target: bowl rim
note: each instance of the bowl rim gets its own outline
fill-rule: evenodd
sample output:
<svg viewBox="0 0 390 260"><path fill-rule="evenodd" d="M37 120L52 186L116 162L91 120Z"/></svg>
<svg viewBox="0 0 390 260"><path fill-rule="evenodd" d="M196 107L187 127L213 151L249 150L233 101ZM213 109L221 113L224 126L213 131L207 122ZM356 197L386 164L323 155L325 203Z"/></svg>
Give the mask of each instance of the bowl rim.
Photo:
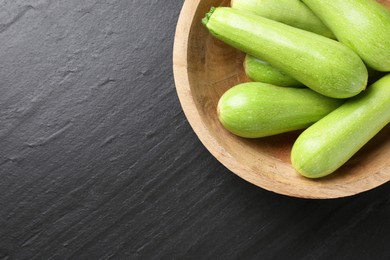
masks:
<svg viewBox="0 0 390 260"><path fill-rule="evenodd" d="M213 136L204 123L195 103L192 95L188 71L188 48L191 29L194 22L194 17L201 0L185 0L177 23L173 47L173 72L176 91L183 111L191 127L201 142L205 147L219 162L236 175L250 183L256 186L275 193L293 197L309 199L331 199L349 197L375 188L389 181L390 175L386 178L382 177L368 178L359 179L359 189L350 189L340 186L339 192L333 192L326 187L326 184L322 185L313 185L312 188L321 189L313 193L309 189L286 184L282 182L271 181L267 178L252 173L249 167L240 164ZM314 181L313 183L319 183Z"/></svg>

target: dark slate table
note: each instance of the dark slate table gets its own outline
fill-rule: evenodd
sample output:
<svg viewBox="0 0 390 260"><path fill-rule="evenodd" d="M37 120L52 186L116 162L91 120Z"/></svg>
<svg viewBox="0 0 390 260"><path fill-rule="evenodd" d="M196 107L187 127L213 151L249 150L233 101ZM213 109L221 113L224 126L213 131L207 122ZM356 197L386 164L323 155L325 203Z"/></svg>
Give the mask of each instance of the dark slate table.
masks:
<svg viewBox="0 0 390 260"><path fill-rule="evenodd" d="M202 145L190 127L181 109L175 90L172 71L172 51L175 27L183 0L150 1L132 0L2 0L0 7L0 259L293 259L390 259L390 184L351 198L324 201L297 199L275 194L254 186L240 179L219 163Z"/></svg>

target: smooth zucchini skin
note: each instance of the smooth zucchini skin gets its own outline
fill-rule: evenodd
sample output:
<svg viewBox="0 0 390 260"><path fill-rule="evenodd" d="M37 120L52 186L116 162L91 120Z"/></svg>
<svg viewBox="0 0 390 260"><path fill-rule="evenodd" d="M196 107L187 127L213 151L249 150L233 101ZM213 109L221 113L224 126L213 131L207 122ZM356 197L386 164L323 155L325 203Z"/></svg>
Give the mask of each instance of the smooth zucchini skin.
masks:
<svg viewBox="0 0 390 260"><path fill-rule="evenodd" d="M244 62L244 69L246 74L250 80L257 82L261 82L271 84L282 87L303 87L303 84L288 75L282 71L274 67L266 62L249 55L246 55Z"/></svg>
<svg viewBox="0 0 390 260"><path fill-rule="evenodd" d="M339 41L346 45L356 52L366 63L366 64L374 69L381 71L390 71L390 10L373 0L334 0L330 1L316 0L303 0L304 3L311 8L314 13L333 31Z"/></svg>
<svg viewBox="0 0 390 260"><path fill-rule="evenodd" d="M231 6L236 9L248 12L252 12L256 14L282 23L319 34L331 38L335 38L334 34L323 23L308 7L299 0L231 0Z"/></svg>
<svg viewBox="0 0 390 260"><path fill-rule="evenodd" d="M390 73L366 89L366 91L351 99L341 106L305 130L297 139L292 148L291 159L293 167L304 176L311 178L317 178L325 176L332 173L345 163L361 148L385 126L390 122Z"/></svg>
<svg viewBox="0 0 390 260"><path fill-rule="evenodd" d="M235 9L226 7L212 8L203 20L203 22L212 35L230 45L248 54L265 61L289 75L315 91L324 95L335 98L348 98L356 95L366 88L368 76L367 69L358 55L341 43L319 35L299 29L256 15L251 15Z"/></svg>
<svg viewBox="0 0 390 260"><path fill-rule="evenodd" d="M225 92L219 100L217 108L219 120L226 129L239 136L249 138L256 138L268 136L305 128L317 121L341 105L345 100L330 98L317 93L307 88L292 88L280 87L269 84L257 82L250 82L237 85Z"/></svg>

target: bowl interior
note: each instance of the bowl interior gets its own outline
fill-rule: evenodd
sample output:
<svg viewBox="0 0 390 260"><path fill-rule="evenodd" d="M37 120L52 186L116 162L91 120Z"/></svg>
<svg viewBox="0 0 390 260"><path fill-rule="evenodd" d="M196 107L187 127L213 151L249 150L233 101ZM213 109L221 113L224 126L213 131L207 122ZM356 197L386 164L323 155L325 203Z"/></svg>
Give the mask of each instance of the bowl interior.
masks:
<svg viewBox="0 0 390 260"><path fill-rule="evenodd" d="M302 177L291 167L290 158L290 153L292 146L300 131L293 132L270 137L255 139L246 139L235 136L224 129L217 119L216 106L221 95L229 88L239 83L247 81L242 65L244 54L230 47L211 36L200 22L211 6L229 6L230 1L222 0L186 0L178 24L175 41L174 54L174 69L177 92L184 111L193 129L209 151L223 164L233 172L242 178L258 186L274 192L291 196L309 198L334 198L348 196L368 190L387 182L390 178L390 164L388 159L390 155L390 126L386 127L350 160L336 172L325 178L313 180Z"/></svg>

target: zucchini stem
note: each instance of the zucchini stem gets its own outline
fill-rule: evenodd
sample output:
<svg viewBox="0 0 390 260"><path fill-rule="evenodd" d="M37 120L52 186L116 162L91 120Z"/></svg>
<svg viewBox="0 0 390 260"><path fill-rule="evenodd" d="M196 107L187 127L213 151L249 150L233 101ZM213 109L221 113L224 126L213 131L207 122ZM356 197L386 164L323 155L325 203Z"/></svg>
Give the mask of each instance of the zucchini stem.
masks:
<svg viewBox="0 0 390 260"><path fill-rule="evenodd" d="M211 7L210 11L208 12L202 20L202 24L206 26L211 16L214 12L216 9L216 7Z"/></svg>

